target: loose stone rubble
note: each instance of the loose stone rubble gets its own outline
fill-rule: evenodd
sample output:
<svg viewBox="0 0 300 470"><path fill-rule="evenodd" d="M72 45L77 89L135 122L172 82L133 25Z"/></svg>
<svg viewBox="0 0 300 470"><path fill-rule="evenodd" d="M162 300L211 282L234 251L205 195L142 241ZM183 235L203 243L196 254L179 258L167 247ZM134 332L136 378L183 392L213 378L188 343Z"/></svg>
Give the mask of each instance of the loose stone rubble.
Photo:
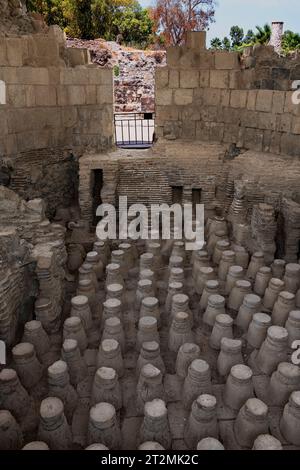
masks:
<svg viewBox="0 0 300 470"><path fill-rule="evenodd" d="M68 38L67 43L67 47L87 48L90 52L92 62L102 66L113 66L115 71L114 80L115 112L155 112L155 68L165 66L166 62L166 50L140 50L122 46L113 41L93 40L81 40Z"/></svg>

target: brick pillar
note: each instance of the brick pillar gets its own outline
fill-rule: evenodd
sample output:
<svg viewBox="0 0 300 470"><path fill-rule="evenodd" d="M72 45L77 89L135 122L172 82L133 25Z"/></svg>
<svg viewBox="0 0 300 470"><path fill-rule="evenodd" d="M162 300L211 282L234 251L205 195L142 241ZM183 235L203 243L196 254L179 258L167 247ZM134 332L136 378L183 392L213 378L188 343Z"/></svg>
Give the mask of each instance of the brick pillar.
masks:
<svg viewBox="0 0 300 470"><path fill-rule="evenodd" d="M274 47L274 50L278 53L282 52L281 51L282 39L284 22L272 22L272 30L270 42L270 45Z"/></svg>

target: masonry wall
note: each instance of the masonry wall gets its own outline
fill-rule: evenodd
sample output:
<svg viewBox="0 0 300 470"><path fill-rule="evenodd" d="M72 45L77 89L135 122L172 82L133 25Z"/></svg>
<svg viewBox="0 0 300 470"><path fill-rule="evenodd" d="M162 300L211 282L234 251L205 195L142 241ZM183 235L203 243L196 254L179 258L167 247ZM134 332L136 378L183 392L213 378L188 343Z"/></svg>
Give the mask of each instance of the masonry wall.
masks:
<svg viewBox="0 0 300 470"><path fill-rule="evenodd" d="M75 192L75 185L70 189L70 182L76 178L74 162L84 151L97 151L105 149L112 145L113 135L113 89L112 70L98 67L89 63L89 57L86 50L66 49L62 32L58 27L50 27L48 34L37 34L13 38L0 38L0 78L6 85L6 104L0 105L0 176L9 173L8 183L24 197L40 196L47 198L52 210L56 206L62 204L66 205L69 201L65 201L65 194L69 195ZM23 186L19 183L23 177Z"/></svg>
<svg viewBox="0 0 300 470"><path fill-rule="evenodd" d="M278 154L300 155L300 105L292 104L292 82L300 77L300 56L293 59L280 58L271 48L262 46L248 49L243 57L234 52L229 52L205 50L205 33L191 33L186 47L170 47L167 52L167 66L156 70L156 132L158 136L170 139L183 138L234 144L242 148Z"/></svg>
<svg viewBox="0 0 300 470"><path fill-rule="evenodd" d="M94 179L93 170L100 168L103 172L103 186L101 192L101 201L113 204L118 202L118 196L127 196L128 205L139 203L149 206L151 204L173 204L172 187L182 187L182 202L187 203L192 202L192 189L201 190L201 203L205 204L207 210L219 205L217 198L217 193L220 188L224 188L227 176L224 145L204 144L200 147L198 143L189 142L188 146L181 142L174 142L165 144L158 142L152 149L141 151L133 151L119 150L105 154L97 155L85 155L80 159L79 182L79 200L82 218L90 222L93 220L93 203L92 199Z"/></svg>

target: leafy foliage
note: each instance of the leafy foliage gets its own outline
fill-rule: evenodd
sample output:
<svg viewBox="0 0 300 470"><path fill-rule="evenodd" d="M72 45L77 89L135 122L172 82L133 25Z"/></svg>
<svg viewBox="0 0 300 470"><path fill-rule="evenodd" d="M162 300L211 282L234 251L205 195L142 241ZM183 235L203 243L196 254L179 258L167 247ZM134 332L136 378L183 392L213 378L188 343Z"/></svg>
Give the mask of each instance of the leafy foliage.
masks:
<svg viewBox="0 0 300 470"><path fill-rule="evenodd" d="M152 32L153 26L153 22L150 16L148 9L142 8L136 0L27 0L27 6L30 11L37 12L42 14L47 24L59 24L66 32L69 36L87 39L101 37L107 40L116 40L118 35L121 35L124 42L147 45L153 38Z"/></svg>
<svg viewBox="0 0 300 470"><path fill-rule="evenodd" d="M153 38L152 33L153 23L150 17L147 9L144 9L137 3L131 7L125 8L121 15L115 19L113 23L116 28L121 35L125 43L130 44L138 44L142 46L146 46Z"/></svg>
<svg viewBox="0 0 300 470"><path fill-rule="evenodd" d="M293 51L300 50L300 34L288 30L284 33L282 41L282 47L284 52L288 52Z"/></svg>
<svg viewBox="0 0 300 470"><path fill-rule="evenodd" d="M271 35L271 27L269 24L265 24L263 27L257 26L256 25L257 32L255 35L255 42L258 43L262 44L266 44L270 41Z"/></svg>
<svg viewBox="0 0 300 470"><path fill-rule="evenodd" d="M268 44L271 37L271 27L268 23L263 26L256 26L256 33L249 29L245 37L243 29L238 26L232 26L230 30L230 41L228 37L222 39L215 37L211 42L211 48L216 49L231 50L242 51L246 47L258 44ZM283 53L288 53L296 50L300 50L300 34L288 30L284 34L282 40L282 47Z"/></svg>
<svg viewBox="0 0 300 470"><path fill-rule="evenodd" d="M155 22L155 30L163 36L166 44L169 45L181 45L185 40L186 32L192 30L205 30L214 20L216 1L214 0L157 0L156 5L152 10L152 15Z"/></svg>
<svg viewBox="0 0 300 470"><path fill-rule="evenodd" d="M32 12L40 13L44 18L48 25L56 24L63 28L66 27L66 18L64 17L63 10L62 0L27 0L26 3L27 9Z"/></svg>
<svg viewBox="0 0 300 470"><path fill-rule="evenodd" d="M93 31L91 1L92 0L64 0L62 1L64 16L67 20L67 26L65 30L67 34L73 37L77 37L86 39L90 39L94 37Z"/></svg>
<svg viewBox="0 0 300 470"><path fill-rule="evenodd" d="M237 26L232 26L230 30L231 44L231 45L233 48L241 45L243 41L244 35L244 30L238 26L236 25Z"/></svg>
<svg viewBox="0 0 300 470"><path fill-rule="evenodd" d="M216 37L211 40L211 48L215 50L219 50L222 49L222 42L220 38Z"/></svg>

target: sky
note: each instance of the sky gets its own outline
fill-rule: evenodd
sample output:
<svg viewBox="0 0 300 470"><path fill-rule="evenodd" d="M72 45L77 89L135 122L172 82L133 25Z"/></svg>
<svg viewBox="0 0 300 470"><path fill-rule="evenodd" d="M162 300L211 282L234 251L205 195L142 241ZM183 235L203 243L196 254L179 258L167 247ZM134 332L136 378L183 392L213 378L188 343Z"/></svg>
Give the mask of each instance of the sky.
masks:
<svg viewBox="0 0 300 470"><path fill-rule="evenodd" d="M208 33L208 46L211 39L217 36L222 38L229 35L229 31L232 25L238 25L244 28L246 33L249 29L255 30L255 25L263 25L268 22L277 21L284 21L285 26L283 27L300 33L300 0L217 0L218 4L215 17L216 22L210 26ZM155 4L155 0L139 0L143 6L149 6Z"/></svg>

